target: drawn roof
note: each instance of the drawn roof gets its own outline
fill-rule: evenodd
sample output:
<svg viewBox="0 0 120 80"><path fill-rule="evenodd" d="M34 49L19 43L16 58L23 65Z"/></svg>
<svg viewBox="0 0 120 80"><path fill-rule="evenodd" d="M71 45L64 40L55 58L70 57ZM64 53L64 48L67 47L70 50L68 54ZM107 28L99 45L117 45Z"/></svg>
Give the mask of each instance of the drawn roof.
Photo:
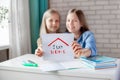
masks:
<svg viewBox="0 0 120 80"><path fill-rule="evenodd" d="M50 46L51 45L58 40L59 40L65 44L67 46L68 46L70 45L66 43L66 42L59 38L57 38L50 43L47 45Z"/></svg>

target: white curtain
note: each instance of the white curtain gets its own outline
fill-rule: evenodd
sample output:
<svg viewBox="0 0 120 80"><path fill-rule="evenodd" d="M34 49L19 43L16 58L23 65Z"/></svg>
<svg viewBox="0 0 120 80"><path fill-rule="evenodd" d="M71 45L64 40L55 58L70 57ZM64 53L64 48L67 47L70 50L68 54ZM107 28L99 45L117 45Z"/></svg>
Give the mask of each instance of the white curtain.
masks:
<svg viewBox="0 0 120 80"><path fill-rule="evenodd" d="M31 53L31 49L30 38L30 32L29 17L29 0L11 0L11 8L10 23L10 52L9 50L10 54L10 58L13 58L27 53Z"/></svg>

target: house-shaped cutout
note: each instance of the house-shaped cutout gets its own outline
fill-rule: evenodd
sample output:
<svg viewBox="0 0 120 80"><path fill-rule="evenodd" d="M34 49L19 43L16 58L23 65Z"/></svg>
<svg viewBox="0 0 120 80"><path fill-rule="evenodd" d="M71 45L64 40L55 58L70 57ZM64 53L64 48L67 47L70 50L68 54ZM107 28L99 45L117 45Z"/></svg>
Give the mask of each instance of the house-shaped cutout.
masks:
<svg viewBox="0 0 120 80"><path fill-rule="evenodd" d="M63 40L59 38L56 38L56 39L52 41L52 42L47 45L50 46L55 42L59 40L60 41L66 45L67 46L69 46L69 44L68 44Z"/></svg>

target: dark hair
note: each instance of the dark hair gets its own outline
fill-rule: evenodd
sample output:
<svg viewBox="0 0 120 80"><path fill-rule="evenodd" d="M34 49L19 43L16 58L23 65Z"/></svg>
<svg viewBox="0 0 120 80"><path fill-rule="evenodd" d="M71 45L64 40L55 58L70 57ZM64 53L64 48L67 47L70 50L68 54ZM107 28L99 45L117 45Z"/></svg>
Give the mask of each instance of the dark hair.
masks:
<svg viewBox="0 0 120 80"><path fill-rule="evenodd" d="M75 13L77 16L81 24L83 25L80 29L81 34L84 33L84 32L89 30L89 28L86 21L85 16L82 10L72 9L68 11L68 14L73 13ZM67 32L69 31L67 30L66 30Z"/></svg>

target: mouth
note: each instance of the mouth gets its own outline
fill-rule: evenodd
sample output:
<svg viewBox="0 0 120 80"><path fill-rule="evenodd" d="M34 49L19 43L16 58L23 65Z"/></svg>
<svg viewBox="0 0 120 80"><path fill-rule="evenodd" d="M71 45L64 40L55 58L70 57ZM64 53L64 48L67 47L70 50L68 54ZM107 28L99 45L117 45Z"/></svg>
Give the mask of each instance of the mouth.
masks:
<svg viewBox="0 0 120 80"><path fill-rule="evenodd" d="M52 26L52 28L57 28L57 26Z"/></svg>
<svg viewBox="0 0 120 80"><path fill-rule="evenodd" d="M69 30L70 29L72 30L76 28L73 26L69 26Z"/></svg>

